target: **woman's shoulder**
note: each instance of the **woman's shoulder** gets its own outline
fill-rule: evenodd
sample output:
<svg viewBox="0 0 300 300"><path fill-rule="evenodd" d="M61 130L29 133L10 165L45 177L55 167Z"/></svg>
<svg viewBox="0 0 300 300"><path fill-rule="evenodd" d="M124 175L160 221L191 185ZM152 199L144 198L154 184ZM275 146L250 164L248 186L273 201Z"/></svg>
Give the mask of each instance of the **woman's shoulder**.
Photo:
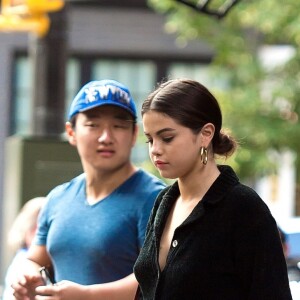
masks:
<svg viewBox="0 0 300 300"><path fill-rule="evenodd" d="M234 186L233 187L229 193L228 192L227 198L231 199L237 203L241 203L243 206L248 205L253 206L257 205L261 205L265 206L266 205L262 199L256 191L252 188L251 187L241 183L239 183Z"/></svg>
<svg viewBox="0 0 300 300"><path fill-rule="evenodd" d="M225 198L226 204L233 213L236 219L242 222L251 222L252 225L268 222L272 220L273 223L273 217L269 208L267 205L254 189L246 185L240 183L235 186L232 189Z"/></svg>

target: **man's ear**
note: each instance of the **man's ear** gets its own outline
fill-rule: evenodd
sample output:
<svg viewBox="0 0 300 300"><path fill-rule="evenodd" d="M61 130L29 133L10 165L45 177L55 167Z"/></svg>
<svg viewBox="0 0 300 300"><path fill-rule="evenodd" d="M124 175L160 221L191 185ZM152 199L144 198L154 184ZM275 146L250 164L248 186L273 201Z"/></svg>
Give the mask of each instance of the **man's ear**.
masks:
<svg viewBox="0 0 300 300"><path fill-rule="evenodd" d="M76 144L76 136L75 131L71 123L70 122L66 122L65 126L65 130L68 138L69 143L73 146L76 146L77 142Z"/></svg>

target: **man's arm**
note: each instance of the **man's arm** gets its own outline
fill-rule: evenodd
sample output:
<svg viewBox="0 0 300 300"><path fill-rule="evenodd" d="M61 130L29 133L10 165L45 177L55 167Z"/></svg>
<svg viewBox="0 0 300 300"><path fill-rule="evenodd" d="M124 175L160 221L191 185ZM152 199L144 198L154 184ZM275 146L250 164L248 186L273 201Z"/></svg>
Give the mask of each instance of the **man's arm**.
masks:
<svg viewBox="0 0 300 300"><path fill-rule="evenodd" d="M138 284L133 273L126 277L122 279L113 282L101 284L87 285L88 286L81 285L68 281L64 281L60 282L55 285L51 286L41 286L36 288L37 295L35 300L78 300L86 299L85 300L130 300L134 299Z"/></svg>
<svg viewBox="0 0 300 300"><path fill-rule="evenodd" d="M27 255L27 259L34 263L35 265L35 270L40 267L43 266L51 266L52 268L52 263L49 255L46 249L46 246L44 245L32 245L29 249Z"/></svg>

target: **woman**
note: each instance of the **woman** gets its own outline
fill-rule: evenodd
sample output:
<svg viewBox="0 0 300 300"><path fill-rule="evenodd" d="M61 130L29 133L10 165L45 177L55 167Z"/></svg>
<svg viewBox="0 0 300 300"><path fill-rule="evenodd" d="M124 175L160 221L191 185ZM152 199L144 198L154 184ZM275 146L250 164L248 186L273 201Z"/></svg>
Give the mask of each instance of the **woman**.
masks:
<svg viewBox="0 0 300 300"><path fill-rule="evenodd" d="M39 213L42 208L46 202L46 197L37 197L27 201L22 208L13 223L8 233L8 245L10 252L15 254L7 270L5 277L5 288L2 296L2 300L7 300L12 299L12 295L13 291L11 285L16 279L17 274L20 268L20 265L25 258L27 254L28 249L32 242L37 228L37 224Z"/></svg>
<svg viewBox="0 0 300 300"><path fill-rule="evenodd" d="M228 157L236 150L236 141L222 130L222 115L217 100L205 87L196 81L185 79L177 79L161 84L143 103L142 112L144 131L149 143L149 151L152 162L164 178L178 179L173 185L163 190L156 200L148 225L145 242L134 268L135 275L139 283L140 295L141 299L167 299L242 300L291 299L285 261L276 223L267 206L251 188L241 184L233 170L227 165L217 165L215 156Z"/></svg>

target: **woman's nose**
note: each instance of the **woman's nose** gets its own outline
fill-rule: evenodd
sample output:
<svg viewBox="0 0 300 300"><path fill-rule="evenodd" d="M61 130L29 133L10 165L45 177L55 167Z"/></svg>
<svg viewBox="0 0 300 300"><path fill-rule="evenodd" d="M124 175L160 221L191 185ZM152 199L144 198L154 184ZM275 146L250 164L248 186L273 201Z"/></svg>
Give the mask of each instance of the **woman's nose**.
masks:
<svg viewBox="0 0 300 300"><path fill-rule="evenodd" d="M161 151L159 145L159 143L157 143L153 141L153 142L150 149L150 153L155 156L160 155Z"/></svg>

